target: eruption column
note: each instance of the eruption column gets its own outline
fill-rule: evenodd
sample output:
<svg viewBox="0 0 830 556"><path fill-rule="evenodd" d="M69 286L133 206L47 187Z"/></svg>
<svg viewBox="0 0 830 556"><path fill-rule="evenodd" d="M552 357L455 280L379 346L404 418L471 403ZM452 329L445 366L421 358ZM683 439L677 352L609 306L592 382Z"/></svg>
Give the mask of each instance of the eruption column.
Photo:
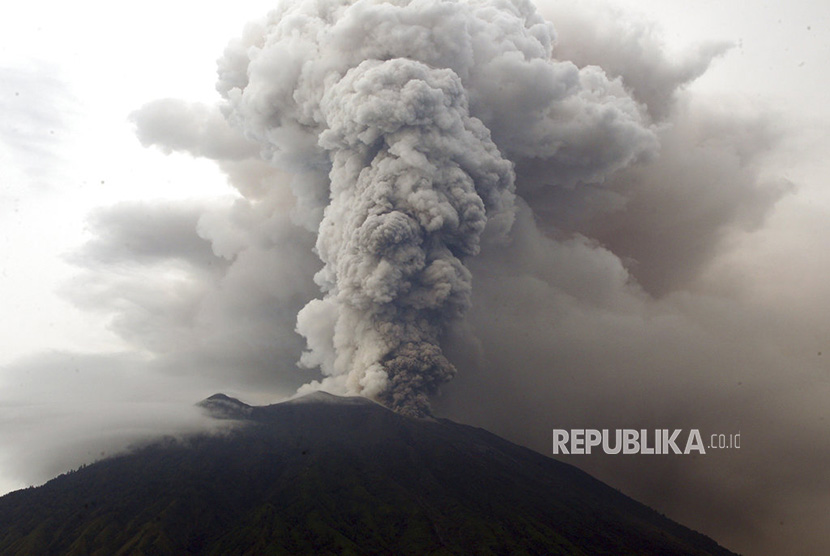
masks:
<svg viewBox="0 0 830 556"><path fill-rule="evenodd" d="M428 412L427 395L453 376L455 370L442 354L438 341L448 321L462 315L469 304L472 277L461 261L478 252L488 213L511 214L513 182L512 164L501 157L482 122L469 116L466 94L459 78L450 69L434 69L414 60L394 59L365 61L352 69L323 96L321 107L328 123L318 142L331 155L331 199L319 229L317 250L326 267L315 277L326 296L302 311L298 322L303 333L305 318L329 310L336 314L333 339L336 355L329 373L346 377L346 389L375 397L398 411L420 415Z"/></svg>
<svg viewBox="0 0 830 556"><path fill-rule="evenodd" d="M552 59L553 29L526 0L283 0L261 24L250 26L241 39L230 44L219 64L219 90L226 99L225 116L261 145L265 158L294 174L297 221L318 232L316 250L325 265L315 278L324 296L307 304L298 314L297 330L308 342L300 364L321 369L326 378L308 387L373 397L400 411L418 415L428 413L428 395L456 372L441 352L439 341L449 323L463 315L470 303L471 276L463 261L478 252L481 238L507 235L514 217L515 168L549 168L538 181L526 180L530 188L595 183L655 150L656 138L644 123L644 113L617 80L610 80L598 67L581 67Z"/></svg>

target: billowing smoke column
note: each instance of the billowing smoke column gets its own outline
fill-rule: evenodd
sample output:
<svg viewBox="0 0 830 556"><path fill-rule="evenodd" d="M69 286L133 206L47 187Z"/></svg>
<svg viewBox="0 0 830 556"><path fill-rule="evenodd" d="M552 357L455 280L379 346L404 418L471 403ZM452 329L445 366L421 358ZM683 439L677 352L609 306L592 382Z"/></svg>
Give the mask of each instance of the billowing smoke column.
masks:
<svg viewBox="0 0 830 556"><path fill-rule="evenodd" d="M334 333L335 361L323 367L347 377L347 388L375 395L393 408L418 414L428 409L426 394L454 375L454 369L441 353L437 343L447 319L462 315L469 302L471 276L460 259L477 253L488 215L503 215L512 208L513 166L501 157L482 122L469 117L465 92L458 77L451 70L430 68L419 62L399 58L386 61L369 60L348 71L322 98L328 126L318 142L332 154L331 200L319 229L317 250L326 267L316 276L327 297L311 303L299 316L300 331L308 330L304 319L329 310L337 315Z"/></svg>
<svg viewBox="0 0 830 556"><path fill-rule="evenodd" d="M298 315L297 329L308 342L300 364L321 367L325 388L374 398L401 412L420 416L429 413L428 395L456 372L438 345L448 323L462 316L470 303L471 277L462 260L477 253L482 238L504 238L513 222L514 163L536 164L544 160L552 170L546 184L569 187L595 181L654 150L657 140L643 123L644 113L617 81L609 80L600 69L551 60L553 30L525 1L363 1L283 1L261 25L249 27L242 39L231 44L220 62L219 90L227 100L227 118L263 146L264 157L295 175L292 187L297 200L296 219L318 232L317 251L325 266L315 278L325 296L308 304Z"/></svg>

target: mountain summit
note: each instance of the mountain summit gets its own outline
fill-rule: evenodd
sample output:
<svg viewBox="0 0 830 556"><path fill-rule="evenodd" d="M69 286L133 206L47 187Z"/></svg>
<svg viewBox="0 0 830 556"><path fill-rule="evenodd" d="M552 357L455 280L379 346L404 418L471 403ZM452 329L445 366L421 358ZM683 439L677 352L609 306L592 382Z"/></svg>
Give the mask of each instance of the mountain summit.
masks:
<svg viewBox="0 0 830 556"><path fill-rule="evenodd" d="M0 554L135 555L402 554L732 555L709 538L681 526L575 468L513 444L483 430L448 421L405 417L363 398L346 398L317 393L275 405L256 408L224 395L214 395L199 404L214 416L241 422L230 433L159 442L126 455L103 460L39 486L0 497Z"/></svg>

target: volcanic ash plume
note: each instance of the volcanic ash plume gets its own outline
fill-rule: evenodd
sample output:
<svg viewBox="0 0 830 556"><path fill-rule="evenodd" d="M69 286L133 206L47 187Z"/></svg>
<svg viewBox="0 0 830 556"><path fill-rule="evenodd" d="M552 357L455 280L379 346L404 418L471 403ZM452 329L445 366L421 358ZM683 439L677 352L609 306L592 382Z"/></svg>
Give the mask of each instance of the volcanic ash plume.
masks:
<svg viewBox="0 0 830 556"><path fill-rule="evenodd" d="M460 260L477 252L488 214L503 214L511 208L513 180L511 164L500 156L482 123L468 116L467 101L459 78L448 69L437 70L408 59L362 62L327 91L322 103L329 127L320 135L319 144L331 152L331 200L320 227L316 249L326 266L316 278L327 296L299 314L300 331L306 333L305 316L327 310L337 315L334 332L335 361L318 361L326 371L347 377L347 389L378 397L390 406L419 414L427 408L426 393L453 376L454 370L438 348L439 337L447 320L461 315L469 303L471 276Z"/></svg>
<svg viewBox="0 0 830 556"><path fill-rule="evenodd" d="M551 59L552 30L527 2L345 1L283 2L261 25L249 27L242 39L231 44L220 62L219 90L227 100L226 116L262 145L265 158L296 175L291 186L297 199L296 221L318 231L316 251L325 265L315 278L324 295L308 304L298 315L297 329L308 341L300 364L320 368L326 376L321 385L331 390L376 398L400 412L421 415L429 412L427 396L456 372L441 351L439 341L449 322L462 316L470 303L471 277L462 260L477 253L483 237L503 238L513 224L514 162L525 159L548 161L560 172L550 182L571 186L582 181L601 181L605 174L630 163L656 145L653 134L642 124L640 107L597 68L580 69ZM328 197L321 221L317 205Z"/></svg>

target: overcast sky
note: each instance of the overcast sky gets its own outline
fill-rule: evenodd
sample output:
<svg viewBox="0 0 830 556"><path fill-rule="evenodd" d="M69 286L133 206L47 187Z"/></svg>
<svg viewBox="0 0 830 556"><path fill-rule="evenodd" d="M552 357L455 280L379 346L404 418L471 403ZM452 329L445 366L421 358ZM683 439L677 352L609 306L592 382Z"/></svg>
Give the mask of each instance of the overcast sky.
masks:
<svg viewBox="0 0 830 556"><path fill-rule="evenodd" d="M574 457L567 460L732 549L750 554L821 553L830 514L828 415L830 338L828 252L830 112L825 99L830 80L830 6L815 3L632 1L607 3L549 1L539 8L559 32L555 58L601 67L608 77L621 79L660 145L641 162L609 162L603 182L547 188L551 166L524 161L517 172L517 217L507 243L488 244L470 262L473 307L446 332L442 346L459 373L433 403L438 414L485 428L548 454L551 428L698 428L705 433L742 433L742 451L681 458ZM216 64L229 41L272 7L269 1L244 1L228 4L146 2L135 12L95 2L33 2L1 9L0 29L0 312L0 492L37 483L150 435L206 426L190 405L219 390L253 404L280 401L320 373L295 367L306 341L294 332L298 311L320 292L312 277L322 266L286 174L256 159L257 149L217 117ZM508 134L511 114L489 116L500 149L521 148L499 141Z"/></svg>

